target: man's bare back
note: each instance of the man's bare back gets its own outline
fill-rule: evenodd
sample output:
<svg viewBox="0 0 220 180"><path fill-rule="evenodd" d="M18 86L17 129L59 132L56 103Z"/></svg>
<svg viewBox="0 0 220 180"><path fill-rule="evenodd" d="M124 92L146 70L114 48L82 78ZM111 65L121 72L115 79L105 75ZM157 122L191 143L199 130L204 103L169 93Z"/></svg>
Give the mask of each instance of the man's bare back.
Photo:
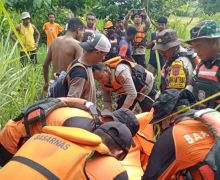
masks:
<svg viewBox="0 0 220 180"><path fill-rule="evenodd" d="M79 44L79 41L76 40L72 38L64 36L63 36L55 39L53 43L51 45L48 52L49 55L49 50L51 54L52 68L52 73L54 73L62 71L66 71L69 65L73 60L77 59L82 55L83 51Z"/></svg>
<svg viewBox="0 0 220 180"><path fill-rule="evenodd" d="M84 25L82 21L78 18L71 18L68 23L68 27L66 32L65 35L57 38L52 42L48 50L48 51L43 67L44 79L45 83L44 86L44 90L47 91L49 84L49 67L52 62L52 79L55 79L54 78L53 74L58 72L65 71L66 71L68 67L73 60L78 59L82 56L83 52L83 50L79 44L81 39L82 39L84 31Z"/></svg>

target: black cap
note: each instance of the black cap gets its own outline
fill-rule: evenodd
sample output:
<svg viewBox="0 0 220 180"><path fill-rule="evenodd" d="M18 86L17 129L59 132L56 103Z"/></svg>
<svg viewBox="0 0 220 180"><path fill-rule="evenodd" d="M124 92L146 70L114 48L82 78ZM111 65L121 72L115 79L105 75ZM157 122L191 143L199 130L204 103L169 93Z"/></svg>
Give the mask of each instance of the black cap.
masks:
<svg viewBox="0 0 220 180"><path fill-rule="evenodd" d="M100 129L111 137L116 144L123 150L124 157L126 156L131 146L132 142L132 135L130 131L127 126L122 123L114 121L110 121L112 122L107 122L98 127L98 129Z"/></svg>
<svg viewBox="0 0 220 180"><path fill-rule="evenodd" d="M139 127L139 123L135 115L131 110L125 108L121 108L113 112L113 117L115 121L118 121L126 125L130 130L132 134L132 136L136 135L137 131L138 133Z"/></svg>
<svg viewBox="0 0 220 180"><path fill-rule="evenodd" d="M185 89L184 90L180 91L176 89L167 89L169 90L165 90L163 94L161 94L157 100L153 103L154 112L154 116L151 122L150 123L152 124L160 122L160 120L164 118L169 115L177 109L177 107L184 105L189 106L190 104L195 103L195 98L193 95L189 90Z"/></svg>
<svg viewBox="0 0 220 180"><path fill-rule="evenodd" d="M137 131L138 133L139 127L139 123L135 115L131 110L125 108L121 108L117 110L112 113L112 112L106 109L101 112L101 116L104 117L108 117L112 118L112 120L120 122L126 125L130 130L132 134L132 136L136 135Z"/></svg>

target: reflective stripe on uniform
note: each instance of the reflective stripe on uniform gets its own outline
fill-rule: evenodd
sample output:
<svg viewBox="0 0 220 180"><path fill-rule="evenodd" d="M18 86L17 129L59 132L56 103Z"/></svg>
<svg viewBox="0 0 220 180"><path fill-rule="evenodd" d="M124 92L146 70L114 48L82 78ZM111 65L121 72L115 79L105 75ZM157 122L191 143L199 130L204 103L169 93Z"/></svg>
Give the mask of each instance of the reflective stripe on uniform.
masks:
<svg viewBox="0 0 220 180"><path fill-rule="evenodd" d="M218 71L219 67L218 66L214 66L211 68L210 69L206 68L207 67L203 64L200 68L198 72L198 77L201 78L212 80L217 82L218 80L218 79L216 75Z"/></svg>

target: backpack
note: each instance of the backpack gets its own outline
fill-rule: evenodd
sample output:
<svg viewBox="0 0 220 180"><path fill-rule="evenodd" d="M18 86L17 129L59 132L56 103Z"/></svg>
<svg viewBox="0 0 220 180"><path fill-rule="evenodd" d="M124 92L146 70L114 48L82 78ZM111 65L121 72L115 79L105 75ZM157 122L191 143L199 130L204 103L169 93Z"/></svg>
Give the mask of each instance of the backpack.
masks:
<svg viewBox="0 0 220 180"><path fill-rule="evenodd" d="M47 125L46 122L46 117L57 108L65 107L69 107L78 108L87 111L91 114L94 119L96 126L100 126L99 113L97 110L95 105L91 102L89 102L83 99L77 98L66 97L64 98L47 98L43 100L38 101L35 103L23 109L20 114L17 118L13 119L13 121L19 121L23 119L23 123L25 128L26 134L25 140L31 137L30 126L35 124L40 121L42 126L43 127Z"/></svg>
<svg viewBox="0 0 220 180"><path fill-rule="evenodd" d="M195 112L194 115L195 120L197 120L205 124L216 139L215 143L206 156L204 160L191 167L187 169L182 172L184 179L191 180L192 178L191 173L195 170L199 170L201 175L204 177L212 177L212 175L215 180L220 180L220 113L217 111L213 109L208 108L206 109L200 110Z"/></svg>
<svg viewBox="0 0 220 180"><path fill-rule="evenodd" d="M48 93L47 97L57 98L60 97L67 97L67 96L69 89L68 80L68 76L72 71L73 68L79 66L85 68L81 63L77 62L75 64L75 62L70 66L69 71L68 69L66 73L66 71L62 71L56 75L58 76L48 88Z"/></svg>
<svg viewBox="0 0 220 180"><path fill-rule="evenodd" d="M192 64L194 70L195 68L200 62L200 60L198 56L193 50L194 49L189 48L185 49L188 51L184 52L179 52L178 54L179 58L180 56L185 57L187 57L190 61Z"/></svg>

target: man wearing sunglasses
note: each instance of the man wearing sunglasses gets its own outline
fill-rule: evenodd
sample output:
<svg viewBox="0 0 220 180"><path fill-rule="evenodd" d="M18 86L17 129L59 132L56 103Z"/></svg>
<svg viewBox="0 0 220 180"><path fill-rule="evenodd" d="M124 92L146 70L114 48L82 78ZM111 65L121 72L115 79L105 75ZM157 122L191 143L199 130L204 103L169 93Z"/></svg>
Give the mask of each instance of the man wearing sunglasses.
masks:
<svg viewBox="0 0 220 180"><path fill-rule="evenodd" d="M96 101L96 89L91 66L98 63L105 59L105 57L108 53L110 51L111 45L107 37L99 33L96 33L89 37L87 41L80 44L84 51L83 55L77 60L73 61L72 65L69 67L68 74L68 85L69 89L68 94L67 96L85 99L94 103L95 105Z"/></svg>

